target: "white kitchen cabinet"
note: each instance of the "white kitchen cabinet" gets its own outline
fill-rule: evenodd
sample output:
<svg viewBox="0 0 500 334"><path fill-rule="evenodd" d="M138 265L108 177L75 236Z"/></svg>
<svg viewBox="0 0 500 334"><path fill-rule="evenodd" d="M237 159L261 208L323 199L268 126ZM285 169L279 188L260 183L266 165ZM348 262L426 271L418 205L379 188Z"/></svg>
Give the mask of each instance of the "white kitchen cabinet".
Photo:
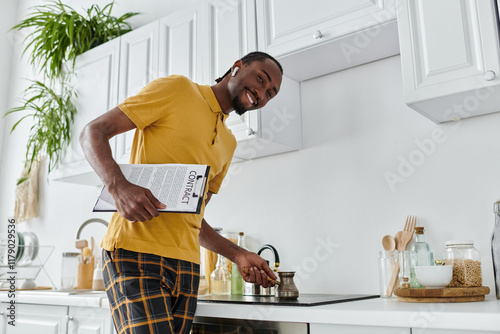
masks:
<svg viewBox="0 0 500 334"><path fill-rule="evenodd" d="M449 329L445 329L425 328L412 328L411 331L412 334L487 334L498 333L498 331L494 332L489 331L473 330L469 330Z"/></svg>
<svg viewBox="0 0 500 334"><path fill-rule="evenodd" d="M316 0L291 2L286 0L257 0L257 22L259 50L270 53L281 61L285 69L285 74L296 81L300 81L397 54L399 53L397 29L395 0Z"/></svg>
<svg viewBox="0 0 500 334"><path fill-rule="evenodd" d="M206 43L203 47L209 51L209 78L210 84L214 84L216 78L221 77L231 68L235 61L239 59L248 53L257 50L255 7L255 0L244 0L228 2L215 2L206 0L204 3L204 11L205 15L208 20L207 25L209 28L205 37ZM241 116L232 111L225 124L230 128L237 141L255 138L259 125L259 111L250 111Z"/></svg>
<svg viewBox="0 0 500 334"><path fill-rule="evenodd" d="M111 317L111 313L108 311L100 308L82 307L69 307L68 326L68 334L112 334L114 331L114 326Z"/></svg>
<svg viewBox="0 0 500 334"><path fill-rule="evenodd" d="M299 149L301 145L300 87L298 83L284 76L280 92L267 106L259 110L248 111L241 117L232 111L225 124L230 128L238 143L233 162L236 162ZM223 75L231 68L235 61L250 52L257 50L257 31L255 15L256 9L254 0L239 0L241 1L219 2L204 1L204 11L208 20L209 34L204 37L209 43L204 48L209 51L209 74L210 82Z"/></svg>
<svg viewBox="0 0 500 334"><path fill-rule="evenodd" d="M497 22L496 2L492 0L472 0L462 1L448 0L436 1L414 0L401 0L398 9L398 19L405 98L408 105L436 123L449 121L500 111L500 47Z"/></svg>
<svg viewBox="0 0 500 334"><path fill-rule="evenodd" d="M26 304L18 304L16 306L16 317L15 326L8 325L6 329L6 334L24 334L28 333L51 334L67 334L67 307L65 306L42 305Z"/></svg>
<svg viewBox="0 0 500 334"><path fill-rule="evenodd" d="M136 94L148 83L159 77L159 22L156 21L125 34L121 38L118 93L118 103L122 102L128 97ZM128 163L135 131L132 130L116 136L116 141L115 160L119 163Z"/></svg>
<svg viewBox="0 0 500 334"><path fill-rule="evenodd" d="M78 95L74 100L77 111L71 133L71 141L62 163L51 175L51 179L75 183L96 185L102 183L86 160L79 142L79 135L84 126L89 122L117 105L120 39L114 39L79 56L76 61L75 68L74 87ZM115 145L113 140L112 145L113 150Z"/></svg>
<svg viewBox="0 0 500 334"><path fill-rule="evenodd" d="M239 140L237 146L234 156L240 159L247 160L281 153L300 149L302 146L302 137L300 93L300 84L284 75L279 94L274 98L263 108L253 112L259 117L253 118L258 124L249 130L251 135Z"/></svg>
<svg viewBox="0 0 500 334"><path fill-rule="evenodd" d="M1 311L0 312L0 332L1 334L5 334L6 332L7 320L8 322L7 315L7 311L5 310L8 305L3 303L1 305L3 310Z"/></svg>
<svg viewBox="0 0 500 334"><path fill-rule="evenodd" d="M216 77L222 76L233 63L247 53L257 49L256 8L254 0L244 0L221 3L204 0L135 30L85 53L77 58L75 87L79 97L74 100L78 111L73 127L71 145L61 166L50 175L52 179L98 186L101 182L86 160L78 141L79 133L88 122L114 107L128 97L135 94L148 83L157 78L179 73L201 84L213 84ZM233 113L226 122L239 143L234 160L249 159L299 149L301 145L300 92L299 83L284 77L280 94L265 109L249 112L242 116ZM130 131L113 138L111 144L114 156L118 163L128 163L134 132Z"/></svg>
<svg viewBox="0 0 500 334"><path fill-rule="evenodd" d="M208 79L204 72L207 68L208 62L203 52L202 44L204 36L203 35L207 30L203 23L202 7L201 2L193 6L167 16L159 20L159 35L160 39L159 44L159 69L160 77L165 77L172 74L183 75L198 83L207 83Z"/></svg>
<svg viewBox="0 0 500 334"><path fill-rule="evenodd" d="M446 329L442 329L420 328L412 328L412 334L488 334L497 333L500 331L493 332L489 331L473 330L460 330L452 329L454 330Z"/></svg>
<svg viewBox="0 0 500 334"><path fill-rule="evenodd" d="M202 70L209 67L203 63L209 63L203 55L203 49L201 43L204 41L201 34L207 30L203 28L203 19L201 3L160 19L126 34L121 37L119 91L118 101L122 102L128 97L135 95L147 84L157 78L175 74L183 75L197 82L206 81L206 76ZM135 131L131 130L116 137L116 151L115 158L118 163L128 163Z"/></svg>
<svg viewBox="0 0 500 334"><path fill-rule="evenodd" d="M331 333L340 334L401 334L411 334L410 328L390 327L363 326L345 325L318 324L311 323L309 329L309 333L312 334L333 334Z"/></svg>
<svg viewBox="0 0 500 334"><path fill-rule="evenodd" d="M209 82L214 85L216 78L220 77L230 69L234 62L249 52L257 50L255 8L255 4L254 0L245 0L222 2L217 2L206 0L204 2L204 12L207 19L207 28L204 38L206 42L204 47L209 53L210 66L209 67Z"/></svg>

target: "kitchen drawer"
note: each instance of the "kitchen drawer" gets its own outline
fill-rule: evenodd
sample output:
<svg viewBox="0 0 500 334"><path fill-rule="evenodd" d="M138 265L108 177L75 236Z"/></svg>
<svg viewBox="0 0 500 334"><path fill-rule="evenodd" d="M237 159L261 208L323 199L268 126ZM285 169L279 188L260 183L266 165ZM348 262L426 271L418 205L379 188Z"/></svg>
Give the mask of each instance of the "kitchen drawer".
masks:
<svg viewBox="0 0 500 334"><path fill-rule="evenodd" d="M493 332L489 331L467 330L457 330L439 329L417 328L412 328L412 334L465 334L475 334L500 333L500 329L497 331Z"/></svg>
<svg viewBox="0 0 500 334"><path fill-rule="evenodd" d="M363 326L343 325L317 324L310 324L310 334L333 334L331 333L340 334L404 334L411 334L410 328L394 327Z"/></svg>
<svg viewBox="0 0 500 334"><path fill-rule="evenodd" d="M193 334L211 333L226 332L220 330L228 330L235 333L249 333L248 329L251 328L253 333L266 334L280 333L293 334L308 334L308 323L279 322L271 321L264 321L255 319L251 320L241 319L217 318L201 317L195 317L193 325Z"/></svg>

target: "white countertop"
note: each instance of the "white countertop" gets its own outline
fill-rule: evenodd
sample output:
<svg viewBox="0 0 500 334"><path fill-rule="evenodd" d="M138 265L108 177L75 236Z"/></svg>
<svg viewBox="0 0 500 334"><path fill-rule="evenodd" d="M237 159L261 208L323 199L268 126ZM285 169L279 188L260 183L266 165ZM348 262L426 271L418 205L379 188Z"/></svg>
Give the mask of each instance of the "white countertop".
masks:
<svg viewBox="0 0 500 334"><path fill-rule="evenodd" d="M27 291L16 291L15 299L16 303L26 303L33 304L54 305L73 306L86 307L105 307L109 308L109 304L105 292L101 291L91 291L84 293L71 294L54 290L45 290L31 291L25 290ZM0 294L0 302L10 302L6 291Z"/></svg>
<svg viewBox="0 0 500 334"><path fill-rule="evenodd" d="M398 302L395 298L389 299L373 299L326 305L318 306L296 306L252 305L198 302L196 316L208 317L274 321L347 325L422 328L474 330L490 331L500 333L500 301L489 295L485 301L465 303L408 303ZM108 302L104 292L97 292L68 295L64 293L53 291L17 291L16 296L16 302L21 303L109 308ZM10 302L6 293L0 293L0 302Z"/></svg>
<svg viewBox="0 0 500 334"><path fill-rule="evenodd" d="M373 299L310 307L227 304L221 303L203 303L199 302L196 316L243 319L250 319L270 321L297 322L348 325L398 327L474 330L493 331L500 334L500 300L489 298L482 302L459 303L408 303L398 302L395 298L387 299Z"/></svg>

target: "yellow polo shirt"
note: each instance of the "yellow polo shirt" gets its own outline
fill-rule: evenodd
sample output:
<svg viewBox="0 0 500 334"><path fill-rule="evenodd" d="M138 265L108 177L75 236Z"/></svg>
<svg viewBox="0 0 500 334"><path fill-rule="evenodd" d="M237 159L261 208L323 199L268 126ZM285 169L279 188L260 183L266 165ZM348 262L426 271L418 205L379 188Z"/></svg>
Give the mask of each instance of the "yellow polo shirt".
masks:
<svg viewBox="0 0 500 334"><path fill-rule="evenodd" d="M222 113L221 108L210 86L199 85L183 76L170 76L155 80L142 89L137 95L128 98L118 106L131 120L138 127L135 131L130 159L130 164L151 164L174 163L199 164L210 165L210 169L207 189L216 194L229 167L236 145L234 136L225 124L226 114ZM119 248L200 263L198 235L205 207L204 202L200 214L163 213L149 221L131 223L117 213L113 214L110 224L100 247L110 251Z"/></svg>

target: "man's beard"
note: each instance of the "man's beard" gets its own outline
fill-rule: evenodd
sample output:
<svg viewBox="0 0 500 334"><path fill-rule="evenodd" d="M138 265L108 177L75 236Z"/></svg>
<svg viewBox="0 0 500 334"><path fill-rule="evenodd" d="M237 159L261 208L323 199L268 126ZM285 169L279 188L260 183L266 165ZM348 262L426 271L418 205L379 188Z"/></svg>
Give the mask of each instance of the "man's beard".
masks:
<svg viewBox="0 0 500 334"><path fill-rule="evenodd" d="M239 98L235 96L232 102L232 106L236 113L240 116L242 116L247 111L243 106Z"/></svg>

